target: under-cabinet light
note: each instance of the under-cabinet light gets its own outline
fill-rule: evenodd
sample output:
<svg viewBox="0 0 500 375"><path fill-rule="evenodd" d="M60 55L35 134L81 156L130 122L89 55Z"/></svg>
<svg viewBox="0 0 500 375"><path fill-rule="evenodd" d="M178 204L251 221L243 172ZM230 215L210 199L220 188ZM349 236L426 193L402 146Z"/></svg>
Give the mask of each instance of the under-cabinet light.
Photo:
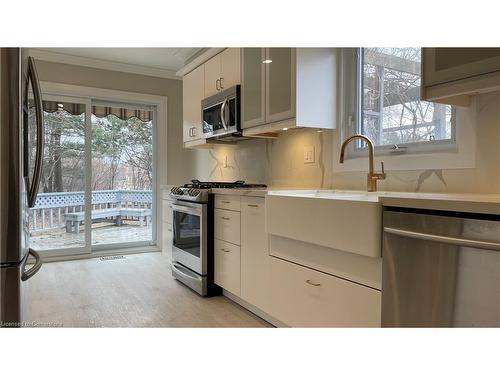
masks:
<svg viewBox="0 0 500 375"><path fill-rule="evenodd" d="M268 64L272 63L272 60L270 59L266 59L261 63Z"/></svg>

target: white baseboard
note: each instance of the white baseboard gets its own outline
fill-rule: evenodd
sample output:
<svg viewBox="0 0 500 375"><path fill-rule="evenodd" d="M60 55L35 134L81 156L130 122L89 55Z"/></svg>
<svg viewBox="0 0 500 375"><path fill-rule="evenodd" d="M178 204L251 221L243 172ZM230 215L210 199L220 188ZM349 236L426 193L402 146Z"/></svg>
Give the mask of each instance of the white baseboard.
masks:
<svg viewBox="0 0 500 375"><path fill-rule="evenodd" d="M276 327L281 328L288 328L288 326L282 322L278 320L251 304L245 301L239 297L223 289L223 295L230 299L244 308Z"/></svg>

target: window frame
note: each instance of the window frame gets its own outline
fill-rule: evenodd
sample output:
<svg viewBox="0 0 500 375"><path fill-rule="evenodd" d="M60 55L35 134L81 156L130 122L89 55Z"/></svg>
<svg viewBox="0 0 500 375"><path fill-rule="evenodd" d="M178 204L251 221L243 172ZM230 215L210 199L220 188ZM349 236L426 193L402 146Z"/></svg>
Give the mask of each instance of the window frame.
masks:
<svg viewBox="0 0 500 375"><path fill-rule="evenodd" d="M451 139L434 140L425 142L411 142L393 145L374 145L374 151L376 155L407 155L428 153L453 152L458 152L457 137L457 109L452 105L451 134ZM342 139L344 140L348 137L355 134L363 134L362 130L363 124L363 84L364 58L363 47L358 47L355 52L355 60L356 64L354 82L355 82L354 109L354 115L349 115L346 121L342 121ZM365 157L367 154L367 148L366 143L360 141L356 141L348 147L347 158L354 158Z"/></svg>

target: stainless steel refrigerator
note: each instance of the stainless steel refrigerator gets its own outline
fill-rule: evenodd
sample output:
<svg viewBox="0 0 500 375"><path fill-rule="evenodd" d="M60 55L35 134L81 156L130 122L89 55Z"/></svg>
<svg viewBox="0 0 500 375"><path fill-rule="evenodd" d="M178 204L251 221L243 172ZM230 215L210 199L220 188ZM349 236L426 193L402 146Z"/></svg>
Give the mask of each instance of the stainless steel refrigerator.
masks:
<svg viewBox="0 0 500 375"><path fill-rule="evenodd" d="M39 253L29 248L29 209L34 207L43 166L44 128L41 92L34 59L29 56L26 50L17 48L0 48L0 55L0 208L0 327L22 326L25 319L24 310L26 306L25 297L26 281L38 271L42 264ZM34 257L34 263L28 262L29 257Z"/></svg>

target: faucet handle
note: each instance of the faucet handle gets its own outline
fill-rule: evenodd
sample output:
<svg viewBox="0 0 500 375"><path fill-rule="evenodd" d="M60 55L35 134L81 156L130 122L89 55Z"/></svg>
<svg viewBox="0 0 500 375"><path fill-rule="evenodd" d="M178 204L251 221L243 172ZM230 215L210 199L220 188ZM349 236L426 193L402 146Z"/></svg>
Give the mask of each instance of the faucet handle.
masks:
<svg viewBox="0 0 500 375"><path fill-rule="evenodd" d="M385 174L384 162L382 160L381 162L381 173L384 174Z"/></svg>

